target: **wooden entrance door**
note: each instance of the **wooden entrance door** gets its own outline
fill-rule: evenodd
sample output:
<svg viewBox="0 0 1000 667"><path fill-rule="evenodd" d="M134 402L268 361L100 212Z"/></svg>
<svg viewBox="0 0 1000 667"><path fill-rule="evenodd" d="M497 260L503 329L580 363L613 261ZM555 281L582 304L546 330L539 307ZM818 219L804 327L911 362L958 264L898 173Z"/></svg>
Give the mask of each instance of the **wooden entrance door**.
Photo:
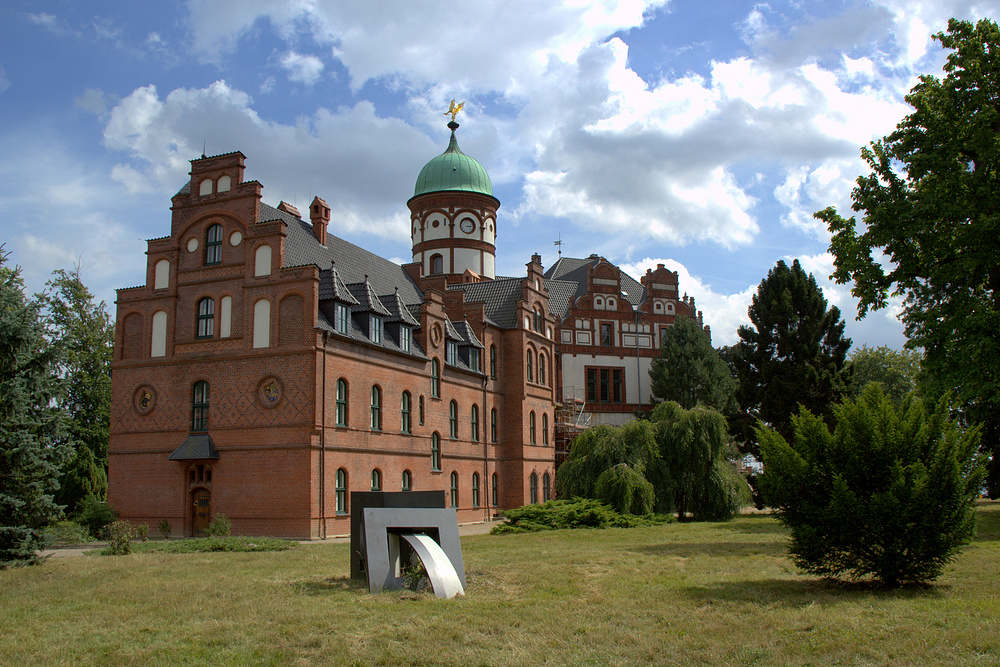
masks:
<svg viewBox="0 0 1000 667"><path fill-rule="evenodd" d="M192 535L196 537L205 536L205 531L209 525L211 518L211 494L209 490L203 488L199 488L193 492L192 527Z"/></svg>

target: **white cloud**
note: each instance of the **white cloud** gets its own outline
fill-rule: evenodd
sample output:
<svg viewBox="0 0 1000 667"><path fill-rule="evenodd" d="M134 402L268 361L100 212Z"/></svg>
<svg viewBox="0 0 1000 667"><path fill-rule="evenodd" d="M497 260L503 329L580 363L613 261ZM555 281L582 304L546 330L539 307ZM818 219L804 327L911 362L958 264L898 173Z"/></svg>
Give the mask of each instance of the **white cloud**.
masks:
<svg viewBox="0 0 1000 667"><path fill-rule="evenodd" d="M288 73L289 79L310 86L316 83L320 78L324 69L324 64L317 56L299 54L293 51L289 51L282 55L280 61L282 66Z"/></svg>
<svg viewBox="0 0 1000 667"><path fill-rule="evenodd" d="M174 89L161 99L154 86L138 88L111 110L105 133L105 145L126 152L130 159L113 167L113 177L132 191L173 194L187 181L191 158L200 154L206 137L210 155L244 149L248 154L247 168L252 177L265 185L265 201L275 205L282 199L303 208L318 194L331 205L333 234L361 233L398 240L409 240L409 215L405 205L420 167L439 149L417 131L398 120L377 118L372 103L364 102L334 111L321 109L291 125L265 121L256 112L252 98L221 80L203 89Z"/></svg>
<svg viewBox="0 0 1000 667"><path fill-rule="evenodd" d="M104 94L100 89L94 88L87 88L83 94L73 99L73 101L76 106L94 114L100 116L107 112L107 101Z"/></svg>

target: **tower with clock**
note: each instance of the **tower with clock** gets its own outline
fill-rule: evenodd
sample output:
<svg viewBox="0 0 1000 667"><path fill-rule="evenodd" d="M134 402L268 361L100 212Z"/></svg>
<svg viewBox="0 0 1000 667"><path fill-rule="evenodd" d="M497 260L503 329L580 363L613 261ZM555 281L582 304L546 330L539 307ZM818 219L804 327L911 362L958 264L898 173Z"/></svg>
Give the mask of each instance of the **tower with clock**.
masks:
<svg viewBox="0 0 1000 667"><path fill-rule="evenodd" d="M453 119L458 110L453 107L452 120L447 124L451 132L450 142L445 152L429 161L422 169L417 178L413 197L406 202L411 212L411 233L413 262L421 264L423 276L444 275L449 283L472 279L493 279L495 275L495 251L497 211L501 203L493 195L490 178L481 164L461 151L456 136L459 125Z"/></svg>

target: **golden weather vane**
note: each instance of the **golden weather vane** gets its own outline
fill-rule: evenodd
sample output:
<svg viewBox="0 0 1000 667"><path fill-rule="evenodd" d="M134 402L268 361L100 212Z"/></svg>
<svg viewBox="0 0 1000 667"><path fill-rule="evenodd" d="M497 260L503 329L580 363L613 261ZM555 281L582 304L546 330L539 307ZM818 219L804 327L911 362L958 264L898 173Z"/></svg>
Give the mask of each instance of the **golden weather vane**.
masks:
<svg viewBox="0 0 1000 667"><path fill-rule="evenodd" d="M464 102L457 105L455 99L452 99L448 111L444 112L444 115L451 115L451 121L454 122L457 115L462 109L464 106Z"/></svg>

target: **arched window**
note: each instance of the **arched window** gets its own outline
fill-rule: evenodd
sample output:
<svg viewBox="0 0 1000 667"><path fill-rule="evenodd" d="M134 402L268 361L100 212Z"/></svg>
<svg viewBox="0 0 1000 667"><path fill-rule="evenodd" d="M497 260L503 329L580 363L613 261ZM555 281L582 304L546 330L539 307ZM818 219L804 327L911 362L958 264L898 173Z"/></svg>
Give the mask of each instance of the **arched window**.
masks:
<svg viewBox="0 0 1000 667"><path fill-rule="evenodd" d="M418 419L420 425L424 425L425 418L424 413L424 395L420 395L418 402Z"/></svg>
<svg viewBox="0 0 1000 667"><path fill-rule="evenodd" d="M200 338L212 338L214 331L214 299L206 297L198 302L196 337Z"/></svg>
<svg viewBox="0 0 1000 667"><path fill-rule="evenodd" d="M162 259L157 262L154 269L154 289L165 289L169 287L170 263L167 259Z"/></svg>
<svg viewBox="0 0 1000 667"><path fill-rule="evenodd" d="M209 425L209 384L203 380L195 383L193 388L192 409L192 431L204 431L208 429Z"/></svg>
<svg viewBox="0 0 1000 667"><path fill-rule="evenodd" d="M269 347L270 321L270 302L266 299L260 299L254 303L253 312L254 317L253 332L253 342L252 344L254 348L264 348Z"/></svg>
<svg viewBox="0 0 1000 667"><path fill-rule="evenodd" d="M166 355L167 314L164 310L154 312L152 319L151 350L151 357L162 357ZM141 316L136 315L139 319L139 325L141 328Z"/></svg>
<svg viewBox="0 0 1000 667"><path fill-rule="evenodd" d="M381 491L381 472L377 469L373 469L371 473L371 491Z"/></svg>
<svg viewBox="0 0 1000 667"><path fill-rule="evenodd" d="M491 345L489 353L489 361L490 365L489 369L490 373L490 377L494 379L497 377L497 353L495 345Z"/></svg>
<svg viewBox="0 0 1000 667"><path fill-rule="evenodd" d="M203 196L212 194L214 185L213 181L210 179L205 179L200 182L199 187L199 196Z"/></svg>
<svg viewBox="0 0 1000 667"><path fill-rule="evenodd" d="M538 479L536 473L532 472L530 476L529 483L530 503L534 504L538 503Z"/></svg>
<svg viewBox="0 0 1000 667"><path fill-rule="evenodd" d="M535 412L531 411L529 415L529 442L532 444L536 444L536 419Z"/></svg>
<svg viewBox="0 0 1000 667"><path fill-rule="evenodd" d="M538 360L538 378L539 384L544 385L546 384L546 374L547 376L546 367L546 358L543 353L539 353Z"/></svg>
<svg viewBox="0 0 1000 667"><path fill-rule="evenodd" d="M371 430L380 431L382 426L381 415L381 390L377 385L373 385L371 392Z"/></svg>
<svg viewBox="0 0 1000 667"><path fill-rule="evenodd" d="M499 506L499 496L498 477L498 473L492 473L492 485L491 489L492 499L492 504L495 508Z"/></svg>
<svg viewBox="0 0 1000 667"><path fill-rule="evenodd" d="M440 398L440 364L437 358L432 359L431 374L431 396L434 398Z"/></svg>
<svg viewBox="0 0 1000 667"><path fill-rule="evenodd" d="M458 410L456 401L451 401L449 407L449 418L450 438L454 439L458 439L458 429L457 416Z"/></svg>
<svg viewBox="0 0 1000 667"><path fill-rule="evenodd" d="M533 314L532 327L534 331L540 332L542 331L543 317L542 310L538 307L533 308Z"/></svg>
<svg viewBox="0 0 1000 667"><path fill-rule="evenodd" d="M410 470L404 470L402 474L402 480L401 491L412 491L412 476Z"/></svg>
<svg viewBox="0 0 1000 667"><path fill-rule="evenodd" d="M453 471L450 476L450 499L452 508L457 508L459 504L458 474L459 473Z"/></svg>
<svg viewBox="0 0 1000 667"><path fill-rule="evenodd" d="M497 440L497 412L495 408L492 408L490 415L490 422L491 442L496 444Z"/></svg>
<svg viewBox="0 0 1000 667"><path fill-rule="evenodd" d="M526 363L526 375L529 382L534 382L533 363L533 353L530 349L527 350Z"/></svg>
<svg viewBox="0 0 1000 667"><path fill-rule="evenodd" d="M343 378L337 380L336 397L336 426L345 428L348 424L348 384Z"/></svg>
<svg viewBox="0 0 1000 667"><path fill-rule="evenodd" d="M547 501L551 499L551 480L550 476L547 471L543 476L542 493L543 491L543 502Z"/></svg>
<svg viewBox="0 0 1000 667"><path fill-rule="evenodd" d="M434 431L431 438L431 469L434 471L440 471L441 467L440 437L438 433Z"/></svg>
<svg viewBox="0 0 1000 667"><path fill-rule="evenodd" d="M224 175L219 179L217 187L217 192L228 192L231 188L231 179L229 175Z"/></svg>
<svg viewBox="0 0 1000 667"><path fill-rule="evenodd" d="M336 471L336 484L335 488L336 508L336 514L341 515L346 514L348 510L347 505L347 472L342 467Z"/></svg>
<svg viewBox="0 0 1000 667"><path fill-rule="evenodd" d="M411 433L411 394L407 391L402 392L401 405L401 429L403 433Z"/></svg>
<svg viewBox="0 0 1000 667"><path fill-rule="evenodd" d="M548 427L548 420L547 413L542 413L542 444L546 446L549 444Z"/></svg>
<svg viewBox="0 0 1000 667"><path fill-rule="evenodd" d="M206 236L205 259L205 264L209 265L221 263L222 259L222 250L223 228L221 224L213 224L208 228Z"/></svg>
<svg viewBox="0 0 1000 667"><path fill-rule="evenodd" d="M480 505L480 478L478 473L473 473L472 480L472 506L478 508Z"/></svg>
<svg viewBox="0 0 1000 667"><path fill-rule="evenodd" d="M479 440L479 411L477 405L473 404L471 408L470 423L471 421L471 434L472 440L478 442Z"/></svg>
<svg viewBox="0 0 1000 667"><path fill-rule="evenodd" d="M436 254L431 256L430 261L430 274L439 274L443 273L443 258L441 254Z"/></svg>

